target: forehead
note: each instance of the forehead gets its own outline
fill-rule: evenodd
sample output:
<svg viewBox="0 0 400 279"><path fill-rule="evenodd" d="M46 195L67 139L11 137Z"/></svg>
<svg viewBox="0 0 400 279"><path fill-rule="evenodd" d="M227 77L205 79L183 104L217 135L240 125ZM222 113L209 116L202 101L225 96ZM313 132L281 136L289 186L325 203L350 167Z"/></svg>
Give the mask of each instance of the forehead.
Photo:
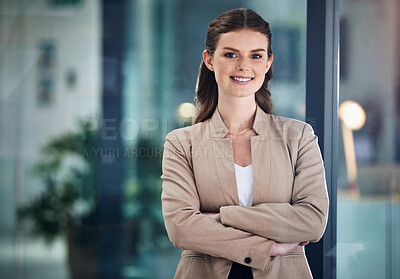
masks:
<svg viewBox="0 0 400 279"><path fill-rule="evenodd" d="M216 48L221 50L222 48L227 47L234 48L240 50L249 50L258 48L262 48L266 49L268 45L268 40L266 35L257 31L246 29L240 29L242 30L229 31L231 32L221 34L218 41Z"/></svg>

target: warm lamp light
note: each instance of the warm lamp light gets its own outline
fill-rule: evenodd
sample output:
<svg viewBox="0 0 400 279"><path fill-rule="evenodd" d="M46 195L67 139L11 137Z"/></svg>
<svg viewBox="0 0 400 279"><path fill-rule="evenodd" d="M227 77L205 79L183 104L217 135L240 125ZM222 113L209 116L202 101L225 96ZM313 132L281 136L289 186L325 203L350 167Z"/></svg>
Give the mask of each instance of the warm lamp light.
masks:
<svg viewBox="0 0 400 279"><path fill-rule="evenodd" d="M195 106L191 103L183 103L178 106L177 112L179 119L186 119L194 117L195 111Z"/></svg>
<svg viewBox="0 0 400 279"><path fill-rule="evenodd" d="M339 116L340 118L347 127L352 130L357 130L363 127L365 123L366 119L366 114L364 110L360 104L356 102L352 101L349 100L342 103L339 108Z"/></svg>
<svg viewBox="0 0 400 279"><path fill-rule="evenodd" d="M339 116L342 122L342 132L344 144L344 149L347 169L348 175L348 179L349 191L359 197L359 191L357 183L357 166L355 150L353 134L353 130L357 130L363 127L365 123L366 119L366 114L364 110L361 105L353 101L349 100L342 103L339 108Z"/></svg>

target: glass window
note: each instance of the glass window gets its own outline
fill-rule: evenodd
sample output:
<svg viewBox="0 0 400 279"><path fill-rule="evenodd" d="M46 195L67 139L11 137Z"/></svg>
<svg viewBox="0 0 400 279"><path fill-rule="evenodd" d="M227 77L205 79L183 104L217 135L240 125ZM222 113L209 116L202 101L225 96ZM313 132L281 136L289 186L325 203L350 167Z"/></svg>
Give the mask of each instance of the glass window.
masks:
<svg viewBox="0 0 400 279"><path fill-rule="evenodd" d="M400 64L398 47L399 43L399 2L394 0L384 1L359 1L341 0L341 46L340 91L340 118L339 143L337 237L337 278L396 278L400 276L399 254L400 248L398 238L400 234L399 202L400 184L400 151L399 126L400 98L399 83Z"/></svg>
<svg viewBox="0 0 400 279"><path fill-rule="evenodd" d="M274 77L270 84L276 114L305 120L306 28L306 1L284 0L280 1L242 0L219 1L155 0L112 1L56 0L21 1L0 0L0 186L0 278L172 278L181 253L180 249L174 248L169 240L164 227L161 210L161 159L166 132L190 123L191 119L182 114L181 104L194 104L196 80L201 60L208 23L222 12L239 7L247 7L255 10L271 24ZM115 57L109 55L111 42L120 31L124 44ZM125 9L122 17L116 17L110 10L114 7ZM114 4L105 11L103 6L106 2ZM120 85L121 90L112 91Z"/></svg>
<svg viewBox="0 0 400 279"><path fill-rule="evenodd" d="M94 244L92 240L95 206L94 177L95 161L85 156L85 149L93 145L94 135L87 119L98 121L101 113L101 40L100 1L71 1L16 1L0 0L0 131L0 278L76 278L76 267L81 267L84 259L88 270L93 262Z"/></svg>

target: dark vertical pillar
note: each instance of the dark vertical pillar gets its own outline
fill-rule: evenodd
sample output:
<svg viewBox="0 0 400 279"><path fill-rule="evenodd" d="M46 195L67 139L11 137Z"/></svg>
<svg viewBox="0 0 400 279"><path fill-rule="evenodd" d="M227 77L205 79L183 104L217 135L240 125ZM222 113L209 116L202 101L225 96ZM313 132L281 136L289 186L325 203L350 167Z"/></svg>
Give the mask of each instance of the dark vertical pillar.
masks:
<svg viewBox="0 0 400 279"><path fill-rule="evenodd" d="M323 155L326 173L326 178L330 203L328 223L324 236L318 243L307 245L306 252L314 278L336 278L336 235L337 181L337 143L338 121L338 108L339 30L340 13L339 6L340 0L308 0L307 9L307 61L306 84L306 121L312 125L319 140L319 144Z"/></svg>
<svg viewBox="0 0 400 279"><path fill-rule="evenodd" d="M396 122L396 131L395 135L396 141L396 155L395 159L397 162L400 161L400 106L400 51L396 51L397 56L396 59L397 63L396 74L395 98L396 105L395 109L396 113L395 115L396 119L395 124ZM400 3L398 0L396 3L396 11L397 15L396 18L397 20L396 25L397 30L400 30ZM396 41L397 45L397 49L399 49L400 45L400 32L396 32L397 36Z"/></svg>
<svg viewBox="0 0 400 279"><path fill-rule="evenodd" d="M101 156L99 168L98 203L99 214L98 249L98 278L116 279L121 278L122 260L122 216L121 207L123 199L122 189L123 177L123 157L122 142L119 130L119 126L122 116L122 86L123 82L122 67L124 39L124 20L125 0L102 0L102 32L103 36L102 45L102 114L100 134L100 151L98 156Z"/></svg>

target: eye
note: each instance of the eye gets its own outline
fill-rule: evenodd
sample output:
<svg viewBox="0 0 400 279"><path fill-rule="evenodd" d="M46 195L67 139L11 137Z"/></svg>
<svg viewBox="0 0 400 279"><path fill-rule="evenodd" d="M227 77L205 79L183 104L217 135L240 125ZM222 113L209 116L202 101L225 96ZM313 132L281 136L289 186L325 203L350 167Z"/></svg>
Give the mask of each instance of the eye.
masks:
<svg viewBox="0 0 400 279"><path fill-rule="evenodd" d="M236 56L237 55L231 52L228 53L227 53L223 56L230 58L235 58Z"/></svg>
<svg viewBox="0 0 400 279"><path fill-rule="evenodd" d="M254 54L253 53L252 58L257 59L261 59L262 57L263 56L258 54Z"/></svg>

